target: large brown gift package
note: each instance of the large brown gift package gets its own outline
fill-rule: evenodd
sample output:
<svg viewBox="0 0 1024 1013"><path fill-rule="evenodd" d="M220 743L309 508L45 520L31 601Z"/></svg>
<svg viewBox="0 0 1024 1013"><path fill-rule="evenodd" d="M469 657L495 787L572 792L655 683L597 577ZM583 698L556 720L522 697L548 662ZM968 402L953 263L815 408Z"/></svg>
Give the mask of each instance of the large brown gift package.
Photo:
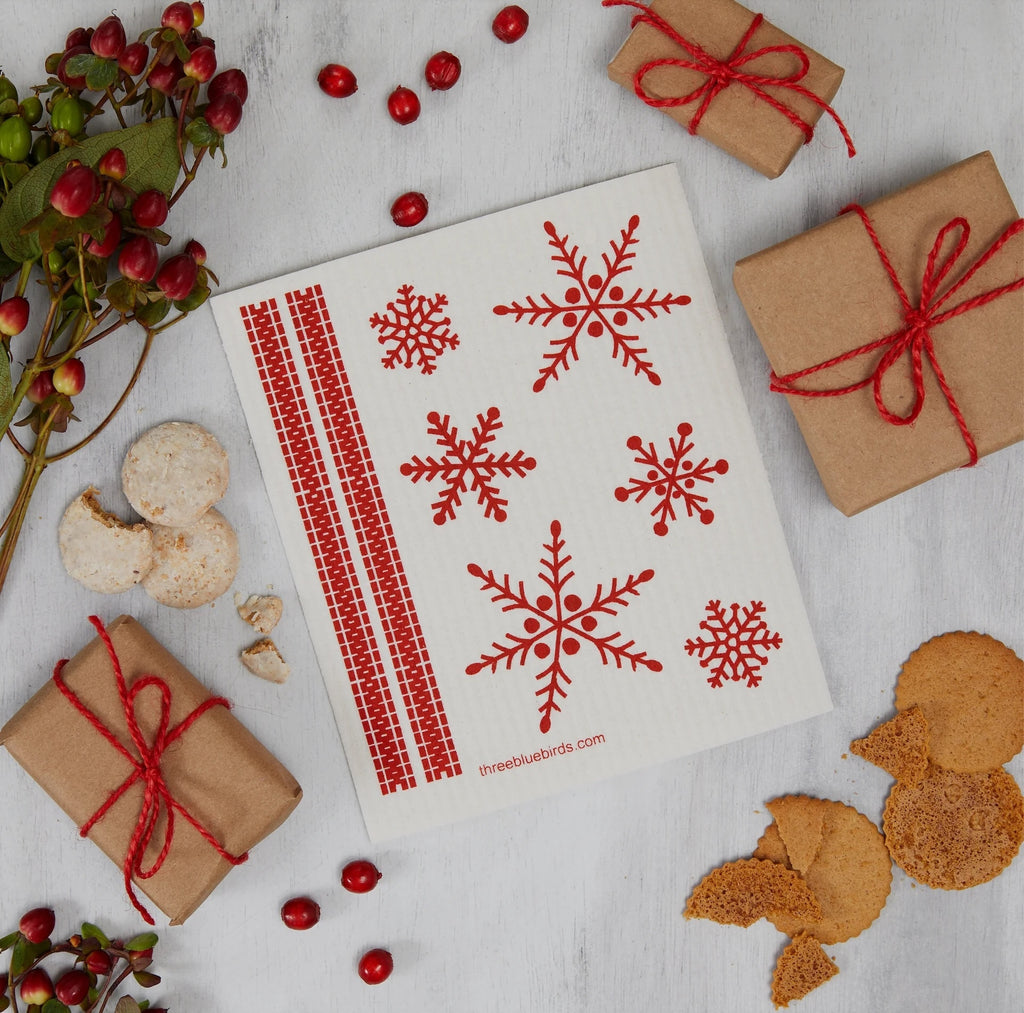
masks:
<svg viewBox="0 0 1024 1013"><path fill-rule="evenodd" d="M862 208L911 306L909 315L861 216L855 210L739 262L734 269L734 285L771 363L775 389L783 388L830 499L848 516L952 469L972 463L971 442L978 458L1024 439L1024 237L1016 209L990 153L984 152ZM939 245L939 233L958 217L969 225L969 237L959 257L955 256L957 240L968 235L959 223L950 227ZM803 396L785 392L786 387L826 392L827 396ZM922 316L919 304L923 288L935 288ZM888 420L876 402L873 377L879 376L879 392ZM914 356L919 356L920 388L915 385ZM921 412L909 425L895 420L913 417L916 404ZM967 276L947 301L942 297ZM929 256L939 246L929 273ZM957 306L977 302L958 314Z"/></svg>
<svg viewBox="0 0 1024 1013"><path fill-rule="evenodd" d="M703 137L771 179L783 172L806 139L804 130L748 88L734 82L712 98L696 129L697 136ZM732 0L656 0L648 7L676 30L680 36L720 60L728 60L750 27L756 14ZM693 55L651 24L638 23L607 68L610 79L632 91L636 73L649 61L663 59L693 60ZM816 95L824 104L832 101L843 79L843 69L765 20L753 34L743 52L748 53L767 47L796 46L809 58L809 70L797 84ZM683 98L708 81L708 75L699 70L661 66L643 75L644 92L654 100ZM799 57L790 52L769 52L737 67L741 72L762 77L788 77L800 69ZM812 129L824 111L819 104L792 89L768 84L763 89ZM702 104L699 98L684 105L659 106L662 111L687 128Z"/></svg>
<svg viewBox="0 0 1024 1013"><path fill-rule="evenodd" d="M222 706L211 706L165 748L159 766L171 798L231 856L241 856L283 822L301 799L301 788L287 770ZM0 742L80 827L88 822L133 772L133 764L66 698L52 679L0 731ZM171 847L159 871L150 878L133 877L135 883L176 925L188 918L236 863L226 859L179 810L175 815ZM129 688L147 675L158 676L170 689L169 729L174 727L212 695L134 619L123 615L106 627ZM106 646L97 636L60 671L65 684L133 756L137 757ZM143 808L144 783L137 779L93 826L88 836L119 866L123 866ZM136 695L134 713L145 744L152 746L159 732L161 692L152 684ZM164 845L167 816L163 808L143 857L142 870L148 870Z"/></svg>

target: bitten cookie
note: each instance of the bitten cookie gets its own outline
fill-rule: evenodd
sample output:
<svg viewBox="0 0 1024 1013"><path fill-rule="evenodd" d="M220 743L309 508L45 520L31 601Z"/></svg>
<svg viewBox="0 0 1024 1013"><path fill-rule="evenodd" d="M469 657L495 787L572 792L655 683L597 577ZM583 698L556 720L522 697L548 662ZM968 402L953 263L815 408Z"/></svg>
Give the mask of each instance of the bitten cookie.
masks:
<svg viewBox="0 0 1024 1013"><path fill-rule="evenodd" d="M229 465L226 453L213 435L196 423L168 422L157 426L143 434L129 449L122 467L122 483L125 495L138 513L153 524L174 528L186 527L197 521L209 508L223 497L228 485Z"/></svg>

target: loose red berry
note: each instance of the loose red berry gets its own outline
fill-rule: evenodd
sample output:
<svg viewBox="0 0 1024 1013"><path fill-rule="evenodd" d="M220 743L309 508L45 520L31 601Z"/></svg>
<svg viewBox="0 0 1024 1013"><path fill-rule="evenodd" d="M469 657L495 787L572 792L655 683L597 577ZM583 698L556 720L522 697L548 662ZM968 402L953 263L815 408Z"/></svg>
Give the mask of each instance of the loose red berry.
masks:
<svg viewBox="0 0 1024 1013"><path fill-rule="evenodd" d="M106 59L118 59L125 48L127 41L124 27L119 17L112 13L99 24L93 33L89 43L91 51L97 56Z"/></svg>
<svg viewBox="0 0 1024 1013"><path fill-rule="evenodd" d="M87 970L98 976L108 975L113 966L113 959L107 951L102 949L98 949L90 952L86 957L84 962Z"/></svg>
<svg viewBox="0 0 1024 1013"><path fill-rule="evenodd" d="M428 209L428 202L424 195L418 192L407 192L396 199L391 208L391 216L396 225L403 227L412 227L422 222L426 216Z"/></svg>
<svg viewBox="0 0 1024 1013"><path fill-rule="evenodd" d="M394 120L403 125L411 124L419 117L421 108L419 99L411 89L400 85L390 95L387 102L388 112Z"/></svg>
<svg viewBox="0 0 1024 1013"><path fill-rule="evenodd" d="M119 68L133 77L141 73L148 61L149 53L147 46L141 42L133 42L126 46L119 59Z"/></svg>
<svg viewBox="0 0 1024 1013"><path fill-rule="evenodd" d="M218 73L209 83L207 89L207 97L211 101L225 94L234 94L244 106L248 96L248 85L246 76L243 71L237 68L231 68Z"/></svg>
<svg viewBox="0 0 1024 1013"><path fill-rule="evenodd" d="M55 390L70 397L80 394L84 388L86 376L84 365L80 359L72 358L62 363L53 370L52 383Z"/></svg>
<svg viewBox="0 0 1024 1013"><path fill-rule="evenodd" d="M229 134L237 128L242 116L242 103L236 94L225 93L211 101L205 112L205 118L209 126L218 133L222 135Z"/></svg>
<svg viewBox="0 0 1024 1013"><path fill-rule="evenodd" d="M356 860L349 863L343 868L341 876L341 885L348 891L361 894L369 892L376 886L382 875L373 863L367 860Z"/></svg>
<svg viewBox="0 0 1024 1013"><path fill-rule="evenodd" d="M336 98L348 97L358 91L356 75L347 67L336 63L332 63L324 66L318 73L317 79L320 89L329 96Z"/></svg>
<svg viewBox="0 0 1024 1013"><path fill-rule="evenodd" d="M198 270L197 264L187 252L170 257L161 267L156 276L156 285L169 300L178 301L186 299L191 292L195 284Z"/></svg>
<svg viewBox="0 0 1024 1013"><path fill-rule="evenodd" d="M22 332L27 325L30 309L28 300L21 296L12 296L0 303L0 334L7 336L13 336Z"/></svg>
<svg viewBox="0 0 1024 1013"><path fill-rule="evenodd" d="M358 966L358 973L362 980L368 984L379 984L385 981L393 971L393 959L390 952L382 948L376 948L368 951L361 957Z"/></svg>
<svg viewBox="0 0 1024 1013"><path fill-rule="evenodd" d="M150 189L138 195L131 208L132 216L136 224L141 228L158 228L166 221L168 214L168 199L160 190Z"/></svg>
<svg viewBox="0 0 1024 1013"><path fill-rule="evenodd" d="M289 928L297 930L305 930L315 926L320 919L320 907L316 902L307 897L297 897L286 901L281 910L281 917L283 921Z"/></svg>
<svg viewBox="0 0 1024 1013"><path fill-rule="evenodd" d="M171 3L164 11L161 18L161 26L165 28L171 28L182 37L195 26L195 14L190 4L184 0L178 2Z"/></svg>
<svg viewBox="0 0 1024 1013"><path fill-rule="evenodd" d="M461 74L461 62L452 52L440 51L431 56L425 67L425 79L431 90L448 90L458 81Z"/></svg>
<svg viewBox="0 0 1024 1013"><path fill-rule="evenodd" d="M118 270L126 280L147 284L155 276L159 260L159 255L155 242L147 236L137 235L128 240L122 248L118 260Z"/></svg>
<svg viewBox="0 0 1024 1013"><path fill-rule="evenodd" d="M198 266L204 265L207 258L207 253L205 247L195 239L190 239L185 247L185 253L189 255Z"/></svg>
<svg viewBox="0 0 1024 1013"><path fill-rule="evenodd" d="M123 150L115 147L108 150L100 159L97 165L97 170L101 176L120 181L127 175L127 163L125 154Z"/></svg>
<svg viewBox="0 0 1024 1013"><path fill-rule="evenodd" d="M22 980L20 988L21 998L28 1004L42 1005L54 996L53 984L47 972L40 967L36 967L26 972Z"/></svg>
<svg viewBox="0 0 1024 1013"><path fill-rule="evenodd" d="M55 914L52 909L39 907L31 910L22 915L19 925L19 931L31 943L39 943L50 937L55 925Z"/></svg>
<svg viewBox="0 0 1024 1013"><path fill-rule="evenodd" d="M59 212L69 218L78 218L84 215L96 201L100 194L100 182L94 170L90 167L79 164L70 163L54 185L50 194L50 203Z"/></svg>
<svg viewBox="0 0 1024 1013"><path fill-rule="evenodd" d="M36 404L40 404L48 397L54 393L54 388L52 380L52 370L48 370L36 375L26 392L26 396L31 403Z"/></svg>
<svg viewBox="0 0 1024 1013"><path fill-rule="evenodd" d="M529 23L529 15L523 8L517 5L510 5L503 8L496 16L492 24L492 32L500 41L510 44L516 42L526 33Z"/></svg>
<svg viewBox="0 0 1024 1013"><path fill-rule="evenodd" d="M216 70L217 62L215 52L211 46L204 44L193 50L189 58L183 65L183 70L185 74L200 83L204 83L212 79Z"/></svg>
<svg viewBox="0 0 1024 1013"><path fill-rule="evenodd" d="M122 237L122 228L120 218L114 214L101 238L90 236L86 244L86 249L88 253L99 258L105 259L113 254Z"/></svg>
<svg viewBox="0 0 1024 1013"><path fill-rule="evenodd" d="M174 58L168 63L157 63L149 73L146 79L148 85L153 89L169 95L173 93L183 73L180 60Z"/></svg>
<svg viewBox="0 0 1024 1013"><path fill-rule="evenodd" d="M55 995L58 1000L68 1006L80 1005L87 997L91 986L91 980L88 973L80 969L71 969L63 974L55 984Z"/></svg>

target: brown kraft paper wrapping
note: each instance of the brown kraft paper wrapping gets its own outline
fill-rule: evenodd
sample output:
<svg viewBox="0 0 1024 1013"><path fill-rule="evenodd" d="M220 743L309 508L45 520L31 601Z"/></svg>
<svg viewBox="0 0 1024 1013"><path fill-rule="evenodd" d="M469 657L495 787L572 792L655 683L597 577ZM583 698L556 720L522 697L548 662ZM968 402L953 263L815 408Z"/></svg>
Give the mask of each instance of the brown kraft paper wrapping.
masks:
<svg viewBox="0 0 1024 1013"><path fill-rule="evenodd" d="M781 377L816 365L900 330L906 324L898 295L858 214L849 213L738 262L734 270L734 284L776 375ZM829 398L786 395L831 501L848 516L970 461L965 439L929 362L923 361L924 405L915 423L894 426L879 414L871 386ZM958 281L1019 215L990 153L983 152L864 207L912 305L917 307L928 257L940 230L955 217L967 219L971 235L964 252L937 289L939 296ZM981 457L1024 439L1024 290L1018 289L929 328L936 357ZM1024 235L1017 234L953 296L943 309L1018 280L1024 273ZM862 381L874 371L885 351L884 347L796 381L802 389L833 390ZM909 352L905 352L886 374L881 387L885 403L894 414L906 416L915 402ZM956 236L948 237L941 260L950 254Z"/></svg>
<svg viewBox="0 0 1024 1013"><path fill-rule="evenodd" d="M279 826L298 804L302 789L290 774L222 705L210 708L162 753L161 770L171 795L232 855L241 855ZM132 766L63 695L52 679L0 730L0 742L79 827L85 824L132 772ZM179 814L175 817L172 846L160 870L150 878L134 880L136 886L176 924L183 922L201 904L233 866ZM107 627L128 686L147 673L161 677L171 689L170 726L174 726L212 694L133 618L121 615ZM65 683L131 753L135 754L106 646L97 636L63 667ZM143 784L136 781L93 827L89 837L121 868L142 807ZM135 713L146 742L152 744L159 717L159 692L149 687L139 695ZM163 811L141 866L149 869L163 845L166 815Z"/></svg>
<svg viewBox="0 0 1024 1013"><path fill-rule="evenodd" d="M776 178L783 172L806 139L803 130L747 88L735 82L720 92L710 103L695 132L769 178ZM656 0L648 6L686 39L722 61L730 56L751 25L755 13L732 0ZM651 25L637 24L607 68L610 79L633 92L635 73L647 62L661 58L692 60L691 54ZM828 104L837 93L845 70L765 20L751 37L746 52L772 46L799 46L810 60L809 72L798 83ZM707 81L707 75L692 69L666 67L654 69L643 78L645 92L653 98L678 98L687 95ZM764 90L813 128L824 110L811 99L787 88L769 85ZM798 59L793 53L769 53L743 65L742 70L752 75L786 77L800 68ZM699 99L686 105L658 107L686 128L700 107ZM623 7L627 12L638 13L633 7Z"/></svg>

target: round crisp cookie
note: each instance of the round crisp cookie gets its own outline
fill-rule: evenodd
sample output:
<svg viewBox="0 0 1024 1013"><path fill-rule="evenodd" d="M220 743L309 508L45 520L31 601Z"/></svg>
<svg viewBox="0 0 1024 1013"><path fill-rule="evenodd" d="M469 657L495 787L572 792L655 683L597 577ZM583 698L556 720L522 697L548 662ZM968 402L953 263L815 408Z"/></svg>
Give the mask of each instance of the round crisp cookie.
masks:
<svg viewBox="0 0 1024 1013"><path fill-rule="evenodd" d="M122 466L122 482L125 495L136 511L149 522L168 527L185 527L195 522L215 503L223 497L229 481L229 463L226 453L213 435L197 424L182 422L168 422L157 426L143 434L129 449Z"/></svg>
<svg viewBox="0 0 1024 1013"><path fill-rule="evenodd" d="M58 530L58 541L63 565L70 576L90 590L110 594L128 590L144 577L153 564L152 536L147 526L141 523L127 524L101 508L97 501L98 490L91 486L67 506Z"/></svg>
<svg viewBox="0 0 1024 1013"><path fill-rule="evenodd" d="M154 564L142 583L147 593L159 603L178 608L195 608L212 601L228 589L238 570L239 552L237 537L229 522L215 509L210 509L193 525L186 527L152 526Z"/></svg>
<svg viewBox="0 0 1024 1013"><path fill-rule="evenodd" d="M1001 768L983 772L956 772L932 765L924 779L914 784L896 783L887 799L883 821L886 844L896 864L916 880L931 887L945 889L965 889L991 880L1010 864L1024 840L1024 800L1014 778Z"/></svg>
<svg viewBox="0 0 1024 1013"><path fill-rule="evenodd" d="M1024 746L1024 663L1012 650L993 637L975 632L952 632L935 637L914 651L903 665L896 686L896 707L900 712L917 705L926 718L929 734L929 758L936 764L952 771L977 772L998 768L1011 760Z"/></svg>

